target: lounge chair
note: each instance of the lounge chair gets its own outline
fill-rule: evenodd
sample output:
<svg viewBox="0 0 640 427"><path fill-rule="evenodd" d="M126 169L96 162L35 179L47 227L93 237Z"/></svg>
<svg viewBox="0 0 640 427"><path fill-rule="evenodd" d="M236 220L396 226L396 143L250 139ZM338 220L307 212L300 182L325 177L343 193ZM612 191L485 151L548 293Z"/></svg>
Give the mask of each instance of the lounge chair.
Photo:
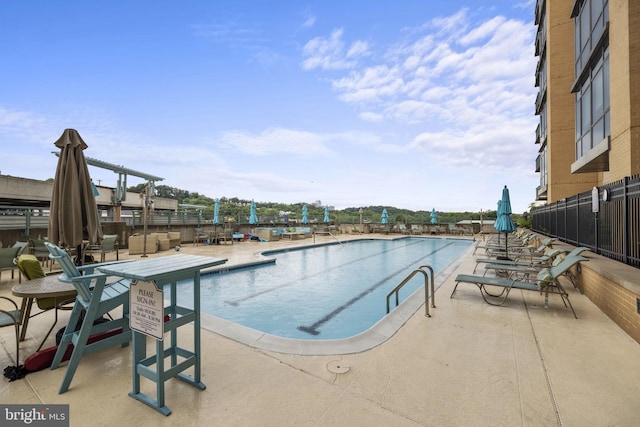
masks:
<svg viewBox="0 0 640 427"><path fill-rule="evenodd" d="M129 295L130 281L123 279L107 285L107 275L98 272L94 269L102 264L93 264L85 266L76 267L70 256L62 249L50 243L45 242L51 258L59 263L63 271L59 280L72 283L78 292L73 309L52 363L51 369L57 369L71 343L74 347L59 391L60 395L67 391L83 355L99 351L117 344L126 347L131 339L131 331L129 327ZM118 329L119 333L92 343L88 343L88 339L92 335ZM122 305L122 316L111 320L103 319L103 315L107 315Z"/></svg>
<svg viewBox="0 0 640 427"><path fill-rule="evenodd" d="M535 259L533 258L544 256L548 249L552 248L553 243L558 239L555 238L546 238L537 248L531 245L528 245L517 253L519 258L527 257L531 260Z"/></svg>
<svg viewBox="0 0 640 427"><path fill-rule="evenodd" d="M578 255L588 249L580 246L564 256L560 256L562 252L558 249L549 250L549 258L538 263L533 263L527 266L490 263L485 266L485 273L490 270L494 270L497 275L503 275L512 278L516 278L519 276L529 276L533 273L538 272L544 268L555 266L564 261ZM570 281L577 290L577 281L571 270L567 270L564 274Z"/></svg>
<svg viewBox="0 0 640 427"><path fill-rule="evenodd" d="M484 249L486 254L490 251L495 250L499 251L504 249L505 243L502 239L505 237L501 236L501 242L496 239L492 239L489 241L483 243L479 241L474 248L473 254L475 254L478 249ZM508 238L508 245L509 249L518 249L527 248L529 240L533 237L533 234L530 234L521 239L517 238Z"/></svg>
<svg viewBox="0 0 640 427"><path fill-rule="evenodd" d="M517 257L513 260L509 260L492 258L481 258L476 259L476 265L473 271L475 274L478 265L484 263L484 264L505 265L525 267L535 267L540 266L542 267L550 265L555 257L568 251L565 249L559 249L555 248L545 252L545 254L539 257L528 260L523 260ZM567 253L565 257L573 256L589 250L587 247L575 247L572 251Z"/></svg>
<svg viewBox="0 0 640 427"><path fill-rule="evenodd" d="M559 294L565 305L570 307L576 319L578 318L569 300L569 295L559 282L559 277L566 273L570 268L582 261L587 261L587 258L577 255L565 258L564 261L553 267L541 269L533 281L495 277L490 277L460 274L455 278L456 284L449 298L453 298L459 284L462 283L468 283L475 284L479 289L484 300L489 304L499 306L503 305L506 301L511 290L516 289L530 291L545 292L545 308L548 307L548 295L551 293ZM496 295L486 288L492 286L503 289Z"/></svg>
<svg viewBox="0 0 640 427"><path fill-rule="evenodd" d="M557 239L553 238L547 238L537 247L531 245L526 242L521 242L517 245L512 242L508 244L508 250L511 255L516 255L520 257L524 256L528 256L531 258L538 256L542 256L547 249L551 248L553 243ZM502 247L497 246L486 249L486 253L490 256L497 256L505 254L505 248L503 243Z"/></svg>

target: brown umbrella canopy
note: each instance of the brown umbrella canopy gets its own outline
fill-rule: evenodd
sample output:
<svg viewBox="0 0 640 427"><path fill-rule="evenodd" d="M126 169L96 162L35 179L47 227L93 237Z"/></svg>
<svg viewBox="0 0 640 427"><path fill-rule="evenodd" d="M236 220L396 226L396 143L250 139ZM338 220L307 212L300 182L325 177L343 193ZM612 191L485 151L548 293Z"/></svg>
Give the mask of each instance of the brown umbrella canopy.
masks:
<svg viewBox="0 0 640 427"><path fill-rule="evenodd" d="M60 246L74 248L81 244L83 240L88 240L91 245L97 243L102 236L97 207L87 164L83 152L87 146L77 131L73 129L66 129L54 145L61 150L55 176L52 196L51 200L48 236L49 241Z"/></svg>

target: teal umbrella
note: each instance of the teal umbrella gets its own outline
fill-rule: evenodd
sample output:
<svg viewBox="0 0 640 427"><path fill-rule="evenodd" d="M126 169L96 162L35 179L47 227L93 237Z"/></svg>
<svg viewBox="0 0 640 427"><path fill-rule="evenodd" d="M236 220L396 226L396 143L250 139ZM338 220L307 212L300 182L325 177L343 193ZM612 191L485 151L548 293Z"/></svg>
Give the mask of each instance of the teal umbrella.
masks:
<svg viewBox="0 0 640 427"><path fill-rule="evenodd" d="M215 198L214 209L214 216L212 222L214 226L214 241L219 242L217 234L217 227L220 223L219 218L219 212L220 206L219 199Z"/></svg>
<svg viewBox="0 0 640 427"><path fill-rule="evenodd" d="M98 190L96 185L91 181L92 190L95 197L99 196L100 194Z"/></svg>
<svg viewBox="0 0 640 427"><path fill-rule="evenodd" d="M328 206L325 206L324 218L323 222L325 223L329 223L330 221L329 213L329 209Z"/></svg>
<svg viewBox="0 0 640 427"><path fill-rule="evenodd" d="M501 214L501 207L502 201L498 199L497 204L496 216L496 220L494 223L494 228L499 231L497 227L497 221ZM498 234L498 245L500 242L500 231Z"/></svg>
<svg viewBox="0 0 640 427"><path fill-rule="evenodd" d="M507 234L512 233L517 229L511 218L512 210L510 201L509 191L506 184L502 192L502 197L498 206L498 217L494 226L499 233L505 233L505 256L508 257L508 241Z"/></svg>
<svg viewBox="0 0 640 427"><path fill-rule="evenodd" d="M218 225L220 224L219 217L219 212L220 206L219 199L215 198L214 210L213 224Z"/></svg>
<svg viewBox="0 0 640 427"><path fill-rule="evenodd" d="M430 214L430 218L431 224L437 224L438 220L437 217L437 213L435 210L435 208L433 208Z"/></svg>
<svg viewBox="0 0 640 427"><path fill-rule="evenodd" d="M381 224L385 225L388 224L388 213L386 208L384 208L381 215Z"/></svg>
<svg viewBox="0 0 640 427"><path fill-rule="evenodd" d="M249 223L252 224L258 224L258 219L256 211L256 205L253 199L252 198L250 210L250 214Z"/></svg>
<svg viewBox="0 0 640 427"><path fill-rule="evenodd" d="M494 223L494 227L497 231L498 229L497 219L500 218L501 212L501 210L502 200L498 200L497 205L496 217L496 221Z"/></svg>
<svg viewBox="0 0 640 427"><path fill-rule="evenodd" d="M302 223L304 224L308 224L308 209L306 204L304 204L302 210Z"/></svg>

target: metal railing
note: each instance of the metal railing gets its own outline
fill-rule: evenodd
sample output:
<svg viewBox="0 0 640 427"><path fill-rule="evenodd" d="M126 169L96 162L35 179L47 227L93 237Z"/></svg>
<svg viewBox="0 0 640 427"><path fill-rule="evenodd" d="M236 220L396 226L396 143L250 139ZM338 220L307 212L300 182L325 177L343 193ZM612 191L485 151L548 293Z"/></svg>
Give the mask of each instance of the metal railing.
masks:
<svg viewBox="0 0 640 427"><path fill-rule="evenodd" d="M430 282L431 294L431 307L435 309L435 306L434 269L428 265L422 265L414 270L399 284L391 291L387 294L386 303L387 315L390 311L390 297L395 294L395 300L396 308L399 304L399 290L415 276L420 272L424 277L425 307L425 316L430 318L428 299L429 295L428 291ZM424 270L429 269L430 275Z"/></svg>
<svg viewBox="0 0 640 427"><path fill-rule="evenodd" d="M640 269L640 174L632 177L626 177L619 181L597 188L597 213L594 210L592 190L559 201L536 208L532 213L532 230L545 235L555 237L574 246L586 246L593 252Z"/></svg>

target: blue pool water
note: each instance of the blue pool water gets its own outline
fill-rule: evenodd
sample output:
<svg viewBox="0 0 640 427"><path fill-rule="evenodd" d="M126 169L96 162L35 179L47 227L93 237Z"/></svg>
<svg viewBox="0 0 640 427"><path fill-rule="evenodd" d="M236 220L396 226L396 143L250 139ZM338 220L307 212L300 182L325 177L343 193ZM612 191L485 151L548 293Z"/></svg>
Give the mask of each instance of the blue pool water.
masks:
<svg viewBox="0 0 640 427"><path fill-rule="evenodd" d="M276 262L254 267L234 269L218 273L204 274L201 279L201 308L203 312L261 331L280 337L317 340L347 338L367 330L386 315L386 295L413 270L422 264L429 264L437 274L459 256L473 243L469 240L412 237L392 240L361 240L283 251L265 252L264 255L276 258ZM423 292L424 277L417 274L400 292L400 303L417 290ZM192 286L178 287L178 304L189 304Z"/></svg>

